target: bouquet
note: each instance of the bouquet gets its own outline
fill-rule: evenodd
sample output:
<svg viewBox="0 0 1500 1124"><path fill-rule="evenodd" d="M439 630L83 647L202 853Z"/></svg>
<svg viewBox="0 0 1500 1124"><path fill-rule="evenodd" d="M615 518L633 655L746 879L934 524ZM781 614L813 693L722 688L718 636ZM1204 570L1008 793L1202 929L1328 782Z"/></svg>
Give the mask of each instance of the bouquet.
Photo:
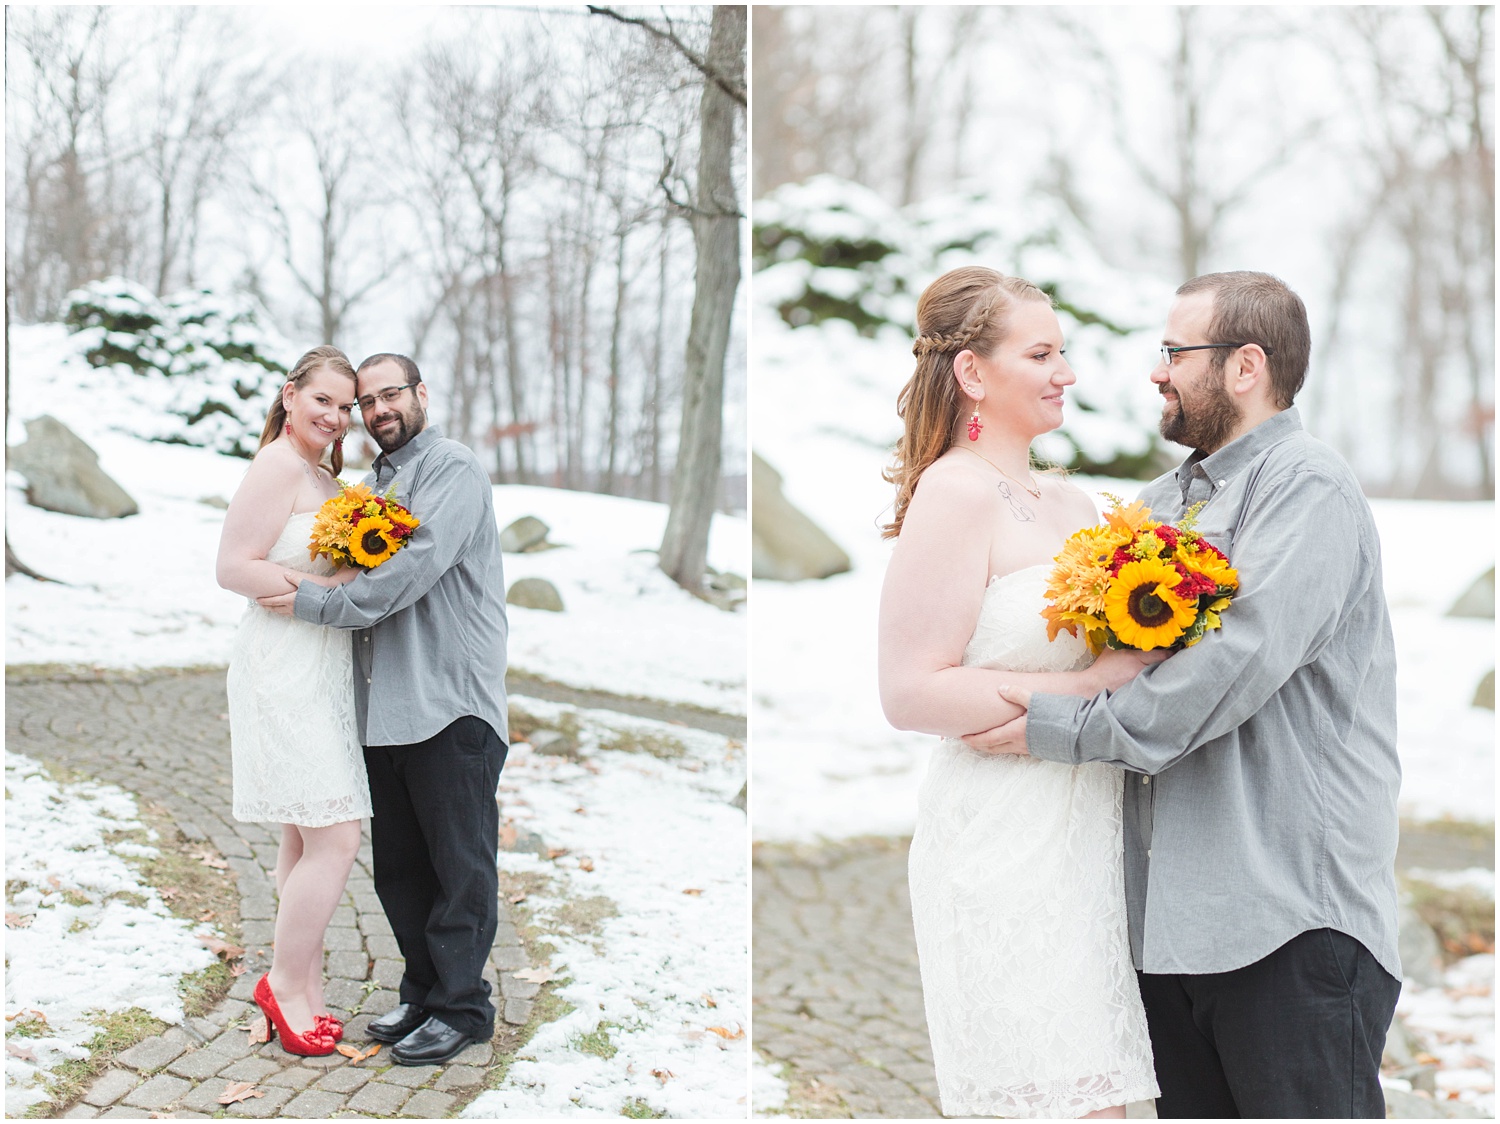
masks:
<svg viewBox="0 0 1500 1124"><path fill-rule="evenodd" d="M338 494L326 500L315 517L309 548L310 558L325 556L338 568L348 564L370 569L379 566L404 545L421 521L395 501L395 483L383 496L377 495L365 484L344 485Z"/></svg>
<svg viewBox="0 0 1500 1124"><path fill-rule="evenodd" d="M1149 650L1192 646L1209 630L1221 627L1220 614L1229 606L1239 581L1226 556L1192 529L1202 504L1194 505L1176 525L1152 521L1150 509L1138 501L1126 507L1119 497L1104 493L1112 504L1104 525L1085 528L1070 536L1055 561L1047 592L1049 604L1043 612L1050 642L1063 628L1075 637L1081 624L1091 651L1096 654L1104 648Z"/></svg>

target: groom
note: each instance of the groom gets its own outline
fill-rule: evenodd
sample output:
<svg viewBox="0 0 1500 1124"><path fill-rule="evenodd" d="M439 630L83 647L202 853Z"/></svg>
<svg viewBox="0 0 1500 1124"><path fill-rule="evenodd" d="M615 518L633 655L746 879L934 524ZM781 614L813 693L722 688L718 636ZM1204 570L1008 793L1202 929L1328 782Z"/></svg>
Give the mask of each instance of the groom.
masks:
<svg viewBox="0 0 1500 1124"><path fill-rule="evenodd" d="M405 960L398 1007L368 1024L369 1037L393 1044L392 1056L403 1065L447 1062L473 1041L489 1041L496 1013L482 972L498 925L498 811L495 793L507 752L505 587L489 477L472 451L427 423L428 391L414 362L402 355L378 354L364 360L357 372L357 403L365 426L382 450L365 482L382 495L394 481L397 499L422 522L404 547L376 568L335 589L303 581L296 592L260 601L265 606L319 624L354 630L355 699L373 806L371 827L375 886Z"/></svg>
<svg viewBox="0 0 1500 1124"><path fill-rule="evenodd" d="M1006 725L965 740L976 748L1029 755L1061 763L1104 762L1125 770L1125 874L1131 944L1155 1056L1161 1117L1377 1117L1386 1115L1378 1076L1384 1041L1400 991L1394 874L1400 770L1395 744L1395 648L1382 588L1379 540L1368 504L1348 466L1332 450L1307 435L1292 404L1308 367L1309 332L1303 303L1283 282L1263 273L1233 272L1196 277L1177 290L1153 379L1164 398L1161 431L1167 439L1196 449L1178 469L1149 484L1140 495L1159 521L1174 521L1203 501L1197 527L1237 568L1241 587L1219 630L1145 671L1119 691L1088 700L1002 689L1002 695L1030 711Z"/></svg>

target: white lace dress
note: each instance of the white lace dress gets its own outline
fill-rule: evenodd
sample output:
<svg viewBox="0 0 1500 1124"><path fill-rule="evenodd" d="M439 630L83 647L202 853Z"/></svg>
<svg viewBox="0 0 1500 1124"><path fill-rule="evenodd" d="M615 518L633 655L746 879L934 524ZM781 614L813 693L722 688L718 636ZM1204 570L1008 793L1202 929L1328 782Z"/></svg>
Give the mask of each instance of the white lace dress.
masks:
<svg viewBox="0 0 1500 1124"><path fill-rule="evenodd" d="M1122 773L1102 764L1069 766L1027 757L982 754L948 738L936 747L919 791L917 822L909 859L910 889L927 1019L944 1115L1072 1119L1102 1108L1157 1096L1152 1053L1129 949L1123 880ZM1065 633L1049 644L1041 611L1049 566L1037 566L991 580L962 664L1014 671L1066 671L1086 667L1091 659L1084 642Z"/></svg>
<svg viewBox="0 0 1500 1124"><path fill-rule="evenodd" d="M353 696L352 633L269 612L251 600L237 632L227 678L233 778L233 814L239 821L285 823L318 828L371 815L371 805L362 750L358 738ZM293 514L266 558L271 562L308 573L332 573L332 566L325 559L309 560L308 547L315 512Z"/></svg>

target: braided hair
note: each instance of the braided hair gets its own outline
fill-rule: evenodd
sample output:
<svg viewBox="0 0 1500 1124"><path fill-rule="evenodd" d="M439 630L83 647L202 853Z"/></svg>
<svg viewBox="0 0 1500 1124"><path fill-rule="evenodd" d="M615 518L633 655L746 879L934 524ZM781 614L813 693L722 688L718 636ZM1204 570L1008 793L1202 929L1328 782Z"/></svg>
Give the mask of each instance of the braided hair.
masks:
<svg viewBox="0 0 1500 1124"><path fill-rule="evenodd" d="M915 370L898 397L897 412L904 422L904 432L897 444L892 463L882 476L897 487L893 521L882 528L882 538L898 536L908 505L923 471L950 448L966 402L960 392L954 372L954 359L961 351L970 350L986 356L991 355L1006 335L1009 309L1019 300L1042 300L1051 305L1051 298L1034 284L984 267L970 266L951 270L925 288L917 304L918 335L911 349L917 361Z"/></svg>

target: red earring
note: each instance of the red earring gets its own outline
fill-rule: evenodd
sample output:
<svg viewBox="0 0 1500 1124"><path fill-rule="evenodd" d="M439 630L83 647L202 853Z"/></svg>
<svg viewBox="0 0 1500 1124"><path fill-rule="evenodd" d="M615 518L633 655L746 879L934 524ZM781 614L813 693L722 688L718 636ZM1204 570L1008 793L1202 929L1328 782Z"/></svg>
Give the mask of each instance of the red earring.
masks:
<svg viewBox="0 0 1500 1124"><path fill-rule="evenodd" d="M970 441L977 441L983 426L979 413L977 401L974 406L974 410L972 415L968 422L968 437Z"/></svg>
<svg viewBox="0 0 1500 1124"><path fill-rule="evenodd" d="M290 421L288 420L285 426L285 433L289 438L292 434L292 427Z"/></svg>

